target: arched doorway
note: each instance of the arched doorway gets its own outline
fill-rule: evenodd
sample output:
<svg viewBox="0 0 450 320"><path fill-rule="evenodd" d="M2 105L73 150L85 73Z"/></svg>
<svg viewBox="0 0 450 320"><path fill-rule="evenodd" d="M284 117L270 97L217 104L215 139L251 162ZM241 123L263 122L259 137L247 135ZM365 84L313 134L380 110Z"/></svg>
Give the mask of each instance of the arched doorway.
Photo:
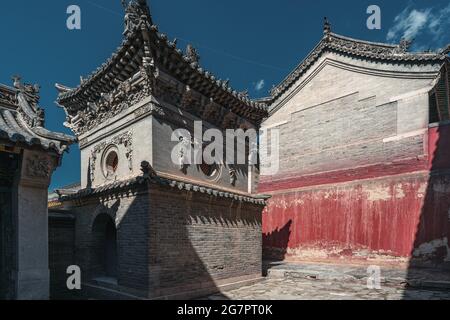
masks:
<svg viewBox="0 0 450 320"><path fill-rule="evenodd" d="M105 256L105 275L108 277L117 278L117 237L115 224L111 220L106 223L105 240L104 248Z"/></svg>
<svg viewBox="0 0 450 320"><path fill-rule="evenodd" d="M106 214L100 214L95 220L93 226L93 236L94 240L93 261L94 263L93 268L95 277L100 277L117 278L118 269L117 258L117 232L115 224L112 218Z"/></svg>

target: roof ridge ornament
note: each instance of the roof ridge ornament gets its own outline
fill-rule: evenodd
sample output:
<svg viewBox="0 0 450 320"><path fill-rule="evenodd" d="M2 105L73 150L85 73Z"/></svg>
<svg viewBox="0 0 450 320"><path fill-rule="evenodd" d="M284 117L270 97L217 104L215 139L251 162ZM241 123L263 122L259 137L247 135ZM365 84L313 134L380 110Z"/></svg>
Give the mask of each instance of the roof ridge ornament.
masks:
<svg viewBox="0 0 450 320"><path fill-rule="evenodd" d="M446 55L448 55L450 52L450 44L448 44L441 52L441 54Z"/></svg>
<svg viewBox="0 0 450 320"><path fill-rule="evenodd" d="M124 37L130 35L136 28L140 26L143 21L148 21L150 27L153 24L152 21L149 8L146 0L121 0L122 5L125 11L125 15L124 19L125 23L125 29L123 33Z"/></svg>
<svg viewBox="0 0 450 320"><path fill-rule="evenodd" d="M18 90L17 97L19 107L18 110L23 117L26 122L31 128L40 127L44 127L45 113L43 109L38 105L40 98L39 91L40 93L40 86L37 84L30 84L22 83L20 75L16 75L12 77L13 83L14 88Z"/></svg>
<svg viewBox="0 0 450 320"><path fill-rule="evenodd" d="M327 34L331 33L331 24L326 16L325 18L324 16L324 24L323 29L324 35L329 35Z"/></svg>
<svg viewBox="0 0 450 320"><path fill-rule="evenodd" d="M37 84L33 84L35 85L23 83L22 82L21 76L17 75L16 75L12 77L14 89L15 87L19 92L24 94L26 99L34 109L37 105L40 99L39 92L40 94L40 86Z"/></svg>
<svg viewBox="0 0 450 320"><path fill-rule="evenodd" d="M197 51L193 46L192 44L188 44L186 50L186 54L185 56L187 60L191 63L199 63L200 57Z"/></svg>
<svg viewBox="0 0 450 320"><path fill-rule="evenodd" d="M396 49L396 53L407 53L413 41L413 39L409 40L409 39L402 38L397 48Z"/></svg>

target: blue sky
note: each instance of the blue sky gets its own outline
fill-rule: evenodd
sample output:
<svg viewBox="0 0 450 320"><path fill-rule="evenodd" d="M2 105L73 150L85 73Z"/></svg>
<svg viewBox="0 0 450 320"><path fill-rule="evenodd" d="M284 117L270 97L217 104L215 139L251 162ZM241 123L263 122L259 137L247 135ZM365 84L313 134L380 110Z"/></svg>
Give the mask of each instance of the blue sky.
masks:
<svg viewBox="0 0 450 320"><path fill-rule="evenodd" d="M160 31L168 35L170 39L177 38L179 47L184 49L188 42L193 43L200 53L202 66L222 79L231 79L231 86L240 91L247 89L253 98L265 96L272 85L278 84L309 52L322 37L323 16L329 17L334 32L351 37L380 42L398 42L403 35L415 39L413 50L423 50L441 48L450 42L450 4L449 0L420 1L356 0L329 1L321 0L310 1L278 0L229 0L225 1L209 0L150 0L150 5L154 23L158 24ZM44 0L38 1L0 1L0 36L2 47L0 54L0 83L11 84L11 75L20 74L25 82L41 84L41 104L46 110L46 127L52 130L70 133L63 125L65 113L54 104L57 94L54 88L55 81L70 86L77 86L80 76L89 74L107 59L121 42L123 29L123 11L120 0ZM62 166L54 174L51 189L79 181L80 167L78 146L73 146L69 154L65 155ZM66 27L66 8L73 3L81 8L81 30L70 31ZM374 4L381 8L381 30L370 30L366 28L367 7Z"/></svg>

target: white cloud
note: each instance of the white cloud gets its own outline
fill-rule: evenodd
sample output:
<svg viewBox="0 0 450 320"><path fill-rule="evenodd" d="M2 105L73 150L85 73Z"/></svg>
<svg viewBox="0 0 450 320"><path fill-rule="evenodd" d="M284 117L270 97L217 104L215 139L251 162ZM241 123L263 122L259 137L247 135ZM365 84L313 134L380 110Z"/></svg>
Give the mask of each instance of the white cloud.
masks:
<svg viewBox="0 0 450 320"><path fill-rule="evenodd" d="M255 90L257 91L261 91L265 86L265 80L263 79L259 80L255 85Z"/></svg>
<svg viewBox="0 0 450 320"><path fill-rule="evenodd" d="M430 9L419 10L413 9L412 10L408 7L395 17L394 22L394 26L389 29L387 36L387 40L392 40L400 38L411 39L415 38L425 28L429 25L432 14Z"/></svg>
<svg viewBox="0 0 450 320"><path fill-rule="evenodd" d="M443 41L447 31L450 27L450 19L448 18L450 14L450 3L446 8L437 7L433 7L422 9L416 9L409 6L394 18L394 25L389 30L387 34L387 41L397 41L403 38L406 39L411 40L422 34L430 36L436 45L443 45L442 41Z"/></svg>

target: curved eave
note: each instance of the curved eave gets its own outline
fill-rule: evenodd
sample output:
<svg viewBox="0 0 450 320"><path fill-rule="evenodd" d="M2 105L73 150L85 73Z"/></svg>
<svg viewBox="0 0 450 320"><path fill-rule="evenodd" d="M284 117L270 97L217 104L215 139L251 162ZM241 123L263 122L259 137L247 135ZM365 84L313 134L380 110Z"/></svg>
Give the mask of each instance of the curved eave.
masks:
<svg viewBox="0 0 450 320"><path fill-rule="evenodd" d="M441 53L412 53L399 51L400 45L393 45L377 43L354 39L331 33L324 36L314 49L308 55L278 86L274 87L271 91L272 99L276 100L283 94L326 52L335 52L358 58L376 61L381 61L394 63L417 64L443 62L449 57Z"/></svg>
<svg viewBox="0 0 450 320"><path fill-rule="evenodd" d="M96 188L89 188L83 189L74 194L62 196L60 200L62 202L98 196L104 196L110 194L118 195L122 190L126 192L131 188L136 188L144 186L148 183L159 185L163 187L172 188L182 191L199 193L220 198L227 198L231 200L245 202L263 206L266 204L267 196L259 196L243 195L231 192L227 192L214 188L178 181L157 176L153 177L138 176L128 180L115 182Z"/></svg>
<svg viewBox="0 0 450 320"><path fill-rule="evenodd" d="M213 74L200 67L198 63L191 63L181 50L176 48L175 43L169 41L166 35L158 32L158 27L154 25L146 28L152 42L152 51L158 50L164 53L164 57L153 54L159 65L164 65L169 73L175 72L168 65L178 69L182 72L189 81L185 80L187 85L207 96L214 92L213 99L219 97L228 105L236 105L236 113L245 116L252 114L256 120L260 120L268 115L267 109L264 105L251 100L230 87L227 82L216 78ZM137 41L141 47L134 49L138 52L143 49L144 43L140 26L136 28L124 40L113 55L100 67L95 71L75 89L60 94L57 100L58 104L64 106L91 99L91 95L100 95L98 88L103 87L112 79L104 80L115 66L116 72L121 73L121 68L126 68L127 66L122 59L127 53L130 47ZM109 88L111 92L117 84L112 84ZM137 73L138 69L135 68L132 70ZM209 88L206 92L203 88ZM130 78L134 74L129 74Z"/></svg>
<svg viewBox="0 0 450 320"><path fill-rule="evenodd" d="M58 141L53 141L49 143L45 143L40 139L36 137L30 139L22 134L18 133L10 134L4 130L0 129L0 143L3 144L25 149L30 149L37 148L46 151L53 152L59 155L61 155L68 150L69 144L62 144Z"/></svg>
<svg viewBox="0 0 450 320"><path fill-rule="evenodd" d="M64 134L51 132L44 128L39 127L35 128L29 128L20 117L21 117L16 111L2 108L0 108L0 139L6 144L12 144L12 145L24 148L39 148L48 151L53 151L60 154L67 150L70 145L76 142L76 138Z"/></svg>
<svg viewBox="0 0 450 320"><path fill-rule="evenodd" d="M250 114L256 114L257 118L261 119L267 116L267 110L264 105L253 101L248 97L238 92L228 85L228 82L217 78L210 72L204 69L196 62L190 62L180 49L177 49L175 44L169 41L166 35L158 32L157 26L151 26L150 31L152 36L155 40L156 45L159 45L159 50L166 53L159 61L169 73L174 74L175 69L180 70L186 80L182 81L187 85L206 96L222 100L217 102L226 105L235 105L238 107L234 111L241 115L247 116ZM163 62L166 56L170 57Z"/></svg>
<svg viewBox="0 0 450 320"><path fill-rule="evenodd" d="M118 65L124 65L120 60L125 56L132 45L137 39L137 33L132 33L124 39L121 44L108 60L93 72L76 88L60 94L57 99L58 104L64 105L72 99L80 99L88 97L84 96L91 88L96 86L99 81L109 84L105 77L112 68ZM105 84L99 84L99 86L103 86Z"/></svg>

